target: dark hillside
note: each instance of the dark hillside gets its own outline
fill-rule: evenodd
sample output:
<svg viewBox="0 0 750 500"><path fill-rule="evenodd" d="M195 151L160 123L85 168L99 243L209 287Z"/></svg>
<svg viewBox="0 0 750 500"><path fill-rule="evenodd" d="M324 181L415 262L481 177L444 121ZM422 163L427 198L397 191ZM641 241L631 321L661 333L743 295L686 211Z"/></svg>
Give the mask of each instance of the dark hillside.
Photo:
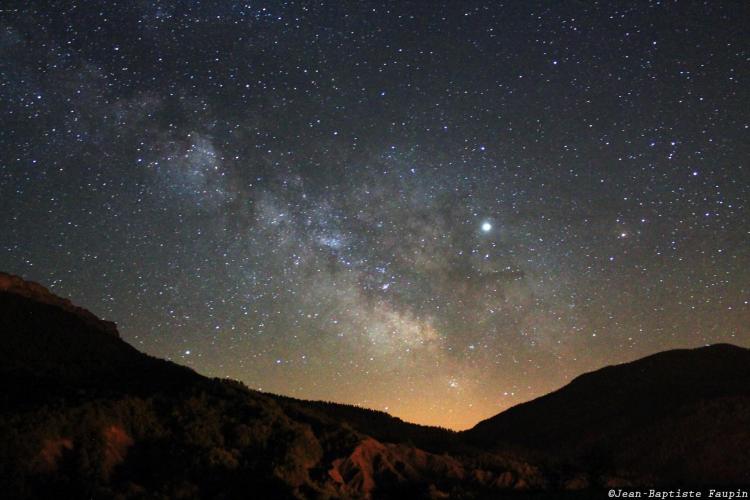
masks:
<svg viewBox="0 0 750 500"><path fill-rule="evenodd" d="M750 350L727 344L719 344L697 349L665 351L630 363L608 367L582 375L560 390L512 408L479 424L462 435L471 443L488 448L498 447L535 450L554 455L582 459L593 465L628 469L639 475L649 475L655 479L687 480L709 482L721 481L750 482Z"/></svg>

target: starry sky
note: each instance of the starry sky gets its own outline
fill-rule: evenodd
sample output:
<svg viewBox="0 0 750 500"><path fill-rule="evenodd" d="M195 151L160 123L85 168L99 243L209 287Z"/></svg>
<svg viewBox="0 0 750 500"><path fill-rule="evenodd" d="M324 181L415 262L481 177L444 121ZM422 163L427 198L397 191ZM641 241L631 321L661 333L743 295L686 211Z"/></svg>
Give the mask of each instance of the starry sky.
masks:
<svg viewBox="0 0 750 500"><path fill-rule="evenodd" d="M134 1L43 2L3 1L0 19L0 269L39 282L119 325L122 337L145 352L191 366L205 375L235 378L256 389L298 397L350 403L383 410L407 420L459 429L556 388L583 372L671 348L727 342L750 347L750 117L750 6L747 2L599 1L529 2L457 1Z"/></svg>

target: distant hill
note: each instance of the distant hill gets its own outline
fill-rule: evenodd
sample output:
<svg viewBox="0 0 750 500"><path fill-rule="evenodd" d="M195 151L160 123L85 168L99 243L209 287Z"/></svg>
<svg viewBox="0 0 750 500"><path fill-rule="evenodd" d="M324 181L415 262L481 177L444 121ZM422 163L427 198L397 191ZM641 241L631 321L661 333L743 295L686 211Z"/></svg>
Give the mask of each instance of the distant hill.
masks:
<svg viewBox="0 0 750 500"><path fill-rule="evenodd" d="M480 423L461 435L469 442L487 449L493 448L535 450L556 456L579 460L588 469L626 470L637 477L649 480L700 483L733 482L750 485L750 350L727 344L719 344L697 349L666 351L629 363L608 367L582 375L560 390L515 407Z"/></svg>
<svg viewBox="0 0 750 500"><path fill-rule="evenodd" d="M611 485L687 484L748 482L748 450L750 366L749 350L723 344L689 351L672 351L584 375L559 391L511 409L461 433L408 423L382 412L326 402L313 402L256 392L235 381L206 378L185 367L140 353L118 336L116 326L30 282L0 272L0 490L6 498L491 498L513 491L516 496L584 489L590 492Z"/></svg>

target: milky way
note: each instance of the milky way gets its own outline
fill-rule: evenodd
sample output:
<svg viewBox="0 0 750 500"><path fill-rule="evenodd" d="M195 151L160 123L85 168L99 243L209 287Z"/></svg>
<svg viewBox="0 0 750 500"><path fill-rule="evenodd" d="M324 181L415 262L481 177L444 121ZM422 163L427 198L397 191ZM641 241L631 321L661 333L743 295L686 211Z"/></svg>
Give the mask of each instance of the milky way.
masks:
<svg viewBox="0 0 750 500"><path fill-rule="evenodd" d="M384 410L410 421L460 428L561 386L582 372L666 349L724 342L750 346L750 173L748 4L744 2L384 2L23 2L11 2L0 10L0 269L44 284L119 325L122 337L143 351L186 364L207 375L239 379L253 388L309 399L333 400Z"/></svg>

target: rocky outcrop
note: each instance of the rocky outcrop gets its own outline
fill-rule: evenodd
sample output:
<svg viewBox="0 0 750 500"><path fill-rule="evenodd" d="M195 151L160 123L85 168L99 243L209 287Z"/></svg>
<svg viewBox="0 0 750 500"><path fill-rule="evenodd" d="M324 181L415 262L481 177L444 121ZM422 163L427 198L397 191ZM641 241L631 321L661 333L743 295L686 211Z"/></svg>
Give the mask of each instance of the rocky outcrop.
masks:
<svg viewBox="0 0 750 500"><path fill-rule="evenodd" d="M505 465L496 464L495 470L476 468L470 457L431 453L405 444L382 443L372 438L364 438L348 456L334 460L328 474L340 496L357 498L388 497L390 493L407 486L417 495L427 498L449 498L452 492L478 491L495 492L506 490L524 491L529 490L539 491L547 488L547 484L541 472L538 468L523 462L505 460ZM570 489L574 489L579 483L573 483Z"/></svg>
<svg viewBox="0 0 750 500"><path fill-rule="evenodd" d="M385 444L368 437L360 443L349 456L335 460L328 474L344 496L369 498L376 489L387 489L405 484L424 485L427 489L432 483L432 490L439 491L432 482L439 481L444 482L448 481L463 480L466 476L466 471L460 462L450 456L432 454L413 447L395 444Z"/></svg>
<svg viewBox="0 0 750 500"><path fill-rule="evenodd" d="M105 427L102 431L102 437L104 444L103 462L102 467L105 474L109 476L114 468L125 460L127 456L128 450L134 443L134 441L121 425L113 424Z"/></svg>
<svg viewBox="0 0 750 500"><path fill-rule="evenodd" d="M54 294L43 286L35 282L25 280L18 276L0 272L0 292L12 293L45 304L57 307L71 313L88 325L93 327L107 334L120 337L115 323L110 321L102 320L86 309L76 306L68 299L62 298Z"/></svg>
<svg viewBox="0 0 750 500"><path fill-rule="evenodd" d="M54 438L48 438L43 441L35 462L33 468L35 472L46 473L51 473L56 471L58 467L58 463L64 451L73 449L73 443L71 439L67 437L58 437Z"/></svg>

